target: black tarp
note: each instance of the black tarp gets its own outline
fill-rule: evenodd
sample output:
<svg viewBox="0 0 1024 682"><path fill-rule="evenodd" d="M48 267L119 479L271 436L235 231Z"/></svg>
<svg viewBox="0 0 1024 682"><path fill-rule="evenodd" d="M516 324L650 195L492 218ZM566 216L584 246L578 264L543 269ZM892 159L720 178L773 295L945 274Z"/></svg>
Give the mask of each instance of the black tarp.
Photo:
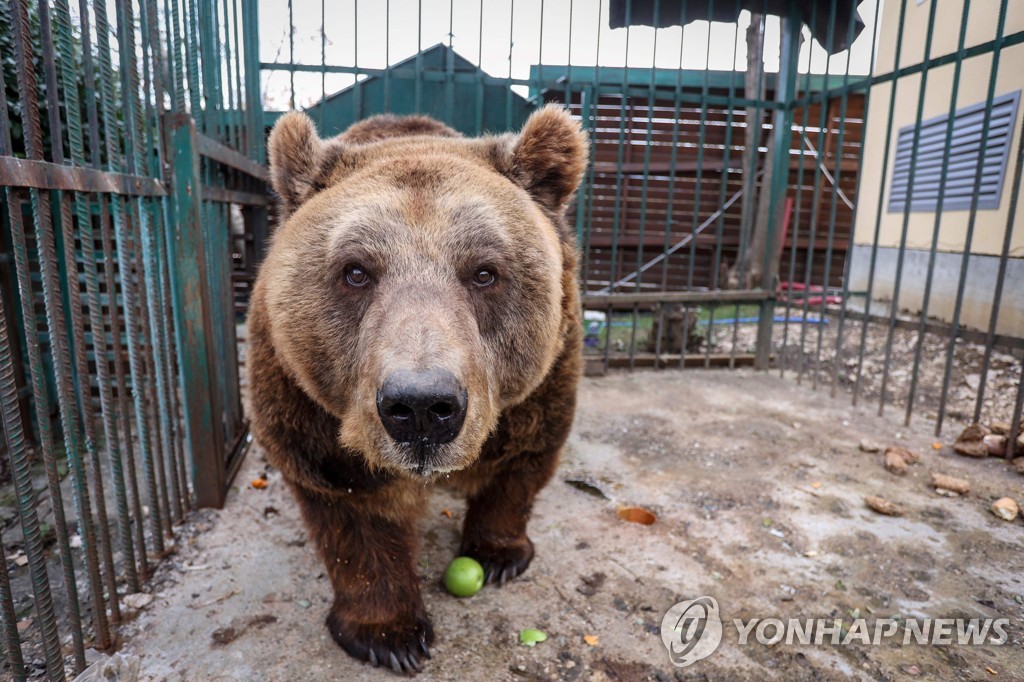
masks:
<svg viewBox="0 0 1024 682"><path fill-rule="evenodd" d="M808 24L814 39L832 54L845 50L850 42L856 39L865 26L856 9L857 3L853 0L610 0L609 25L612 29L633 25L649 26L663 28L701 20L732 23L737 20L740 12L745 9L763 14L786 16L792 11L796 11L804 22ZM833 25L831 17L834 5L835 19ZM832 40L829 46L830 24Z"/></svg>

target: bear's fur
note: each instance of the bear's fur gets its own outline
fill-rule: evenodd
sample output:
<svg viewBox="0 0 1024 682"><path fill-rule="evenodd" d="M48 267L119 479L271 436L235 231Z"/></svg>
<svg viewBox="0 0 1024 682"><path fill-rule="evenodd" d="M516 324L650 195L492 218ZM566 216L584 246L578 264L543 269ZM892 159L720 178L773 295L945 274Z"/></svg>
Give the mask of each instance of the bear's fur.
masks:
<svg viewBox="0 0 1024 682"><path fill-rule="evenodd" d="M434 635L417 586L415 522L424 509L430 482L438 480L467 494L468 504L460 551L483 564L487 581L503 583L526 570L535 551L525 531L534 497L552 476L573 419L582 345L576 247L563 216L587 165L588 143L576 122L564 110L549 106L533 114L520 133L469 139L427 117L378 116L356 124L337 138L320 140L309 117L293 112L280 118L268 141L272 186L281 199L282 219L254 287L249 313L249 370L252 427L271 463L281 471L299 503L306 524L323 557L336 595L326 621L332 637L353 657L407 672L418 670ZM450 369L467 393L465 421L457 438L440 446L394 442L383 428L375 399L385 375L399 367ZM497 276L485 286L472 279L483 267ZM355 267L369 277L355 285L350 277Z"/></svg>

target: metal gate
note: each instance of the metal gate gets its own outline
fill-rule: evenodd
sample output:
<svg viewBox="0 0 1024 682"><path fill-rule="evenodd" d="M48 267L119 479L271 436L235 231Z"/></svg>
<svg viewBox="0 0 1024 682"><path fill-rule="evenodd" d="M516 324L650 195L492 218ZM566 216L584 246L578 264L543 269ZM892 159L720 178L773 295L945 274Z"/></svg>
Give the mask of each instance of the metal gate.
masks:
<svg viewBox="0 0 1024 682"><path fill-rule="evenodd" d="M219 506L249 438L240 395L236 334L235 287L252 275L266 231L265 170L258 162L262 143L257 65L246 63L245 41L255 36L254 2L93 0L72 8L66 0L4 0L0 7L0 204L3 264L0 270L0 397L4 430L3 505L9 508L0 545L0 619L3 629L4 675L60 680L84 669L86 648L109 649L123 614L122 596L140 591L172 543L174 528L195 506Z"/></svg>

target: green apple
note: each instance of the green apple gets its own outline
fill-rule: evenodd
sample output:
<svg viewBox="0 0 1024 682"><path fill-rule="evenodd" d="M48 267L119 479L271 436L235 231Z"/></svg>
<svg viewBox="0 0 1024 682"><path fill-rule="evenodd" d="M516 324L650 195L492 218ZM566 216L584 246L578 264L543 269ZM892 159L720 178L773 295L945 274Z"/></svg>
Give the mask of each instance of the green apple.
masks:
<svg viewBox="0 0 1024 682"><path fill-rule="evenodd" d="M446 569L443 575L444 585L451 594L457 597L470 597L474 595L484 586L484 571L482 566L471 557L456 557Z"/></svg>

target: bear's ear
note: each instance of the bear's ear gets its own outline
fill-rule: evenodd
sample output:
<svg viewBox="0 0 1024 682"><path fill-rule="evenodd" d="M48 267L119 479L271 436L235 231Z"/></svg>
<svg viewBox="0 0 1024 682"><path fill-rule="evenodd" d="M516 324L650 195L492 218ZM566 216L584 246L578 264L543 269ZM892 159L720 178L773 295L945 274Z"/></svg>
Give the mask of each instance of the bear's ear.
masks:
<svg viewBox="0 0 1024 682"><path fill-rule="evenodd" d="M286 215L290 214L316 191L316 182L320 173L326 145L319 137L312 121L306 114L298 112L288 112L277 121L270 134L268 142L268 153L270 172L273 189L281 197Z"/></svg>
<svg viewBox="0 0 1024 682"><path fill-rule="evenodd" d="M566 203L578 188L587 166L589 151L588 137L566 109L554 104L550 104L532 114L513 143L510 173L513 180L531 194L537 202L557 213L564 210Z"/></svg>

